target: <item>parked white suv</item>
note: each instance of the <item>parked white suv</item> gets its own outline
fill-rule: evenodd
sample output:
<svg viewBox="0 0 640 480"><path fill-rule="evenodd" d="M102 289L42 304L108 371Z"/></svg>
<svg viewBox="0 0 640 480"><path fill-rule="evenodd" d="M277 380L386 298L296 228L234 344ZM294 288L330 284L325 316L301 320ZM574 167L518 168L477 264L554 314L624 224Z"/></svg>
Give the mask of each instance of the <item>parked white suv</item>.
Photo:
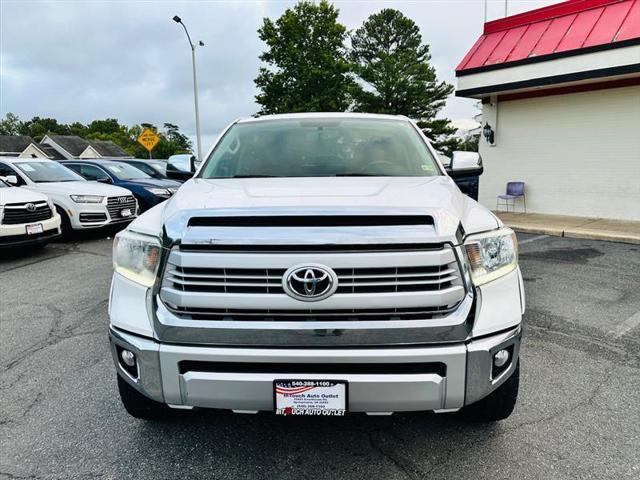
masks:
<svg viewBox="0 0 640 480"><path fill-rule="evenodd" d="M46 194L53 202L61 218L63 232L71 230L82 230L96 228L119 223L129 222L138 215L137 201L130 191L120 187L88 181L66 167L55 161L43 159L13 158L0 157L0 178L15 186L24 186L31 190Z"/></svg>
<svg viewBox="0 0 640 480"><path fill-rule="evenodd" d="M45 195L25 189L15 188L0 180L0 248L30 246L43 246L60 235L60 217L57 213L53 204Z"/></svg>
<svg viewBox="0 0 640 480"><path fill-rule="evenodd" d="M243 119L228 127L197 171L172 198L140 216L114 240L114 272L109 307L111 344L121 398L130 415L152 419L174 408L206 407L253 413L264 410L286 415L339 415L356 411L377 415L420 410L447 412L463 409L471 418L494 422L510 415L516 402L519 380L519 353L524 297L515 236L494 214L461 192L418 127L406 117L356 114L292 114ZM481 168L477 153L454 154L451 176L478 174Z"/></svg>

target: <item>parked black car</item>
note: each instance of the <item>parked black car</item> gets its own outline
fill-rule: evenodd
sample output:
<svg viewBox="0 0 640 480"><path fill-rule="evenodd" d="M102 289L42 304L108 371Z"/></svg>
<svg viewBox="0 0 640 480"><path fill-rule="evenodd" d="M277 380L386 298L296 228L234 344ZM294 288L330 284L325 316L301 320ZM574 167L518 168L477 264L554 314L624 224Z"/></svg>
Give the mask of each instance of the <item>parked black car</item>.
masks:
<svg viewBox="0 0 640 480"><path fill-rule="evenodd" d="M177 191L182 184L174 180L153 178L136 167L120 161L93 159L79 159L75 160L66 160L59 162L87 179L111 184L123 187L131 191L138 201L141 213L169 198Z"/></svg>

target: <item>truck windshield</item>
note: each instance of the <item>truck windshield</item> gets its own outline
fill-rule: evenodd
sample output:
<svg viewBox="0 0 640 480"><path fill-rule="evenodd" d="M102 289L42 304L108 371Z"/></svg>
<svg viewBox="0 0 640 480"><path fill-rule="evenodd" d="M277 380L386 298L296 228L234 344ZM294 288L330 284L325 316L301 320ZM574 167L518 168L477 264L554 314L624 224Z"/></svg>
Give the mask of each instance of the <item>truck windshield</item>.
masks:
<svg viewBox="0 0 640 480"><path fill-rule="evenodd" d="M71 170L59 163L54 161L45 161L41 162L20 162L15 164L30 180L36 183L58 182L77 181L85 181L85 179Z"/></svg>
<svg viewBox="0 0 640 480"><path fill-rule="evenodd" d="M242 122L231 127L209 157L198 176L204 178L298 177L365 176L432 176L441 175L439 168L426 144L411 124L407 121L391 119L333 118L320 118L290 119Z"/></svg>

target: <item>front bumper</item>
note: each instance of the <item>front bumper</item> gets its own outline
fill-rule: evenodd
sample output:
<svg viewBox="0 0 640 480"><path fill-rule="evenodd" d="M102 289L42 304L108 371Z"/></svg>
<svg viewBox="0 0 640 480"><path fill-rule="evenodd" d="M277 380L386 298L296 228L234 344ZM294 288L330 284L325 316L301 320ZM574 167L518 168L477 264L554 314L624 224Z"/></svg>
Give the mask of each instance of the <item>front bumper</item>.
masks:
<svg viewBox="0 0 640 480"><path fill-rule="evenodd" d="M323 379L344 380L348 382L348 411L353 412L382 413L405 411L442 410L457 409L480 400L500 386L516 369L522 330L519 325L512 329L464 343L420 347L348 349L298 349L226 348L167 344L114 329L110 329L110 343L118 374L147 397L173 406L213 408L255 412L274 410L273 385L274 379ZM493 353L508 347L512 354L507 366L494 379L492 373ZM131 350L137 357L137 375L132 375L124 369L119 360L120 349ZM348 373L313 373L314 365L323 365L323 371L330 371L331 364ZM301 363L309 373L286 373L286 365L296 365L300 371ZM393 373L380 373L391 363ZM398 365L406 366L407 373L402 373Z"/></svg>
<svg viewBox="0 0 640 480"><path fill-rule="evenodd" d="M48 242L60 236L60 216L56 214L49 219L38 221L33 223L42 225L43 230L41 233L29 235L26 232L26 224L4 225L0 225L0 248L20 247L30 245L36 245Z"/></svg>

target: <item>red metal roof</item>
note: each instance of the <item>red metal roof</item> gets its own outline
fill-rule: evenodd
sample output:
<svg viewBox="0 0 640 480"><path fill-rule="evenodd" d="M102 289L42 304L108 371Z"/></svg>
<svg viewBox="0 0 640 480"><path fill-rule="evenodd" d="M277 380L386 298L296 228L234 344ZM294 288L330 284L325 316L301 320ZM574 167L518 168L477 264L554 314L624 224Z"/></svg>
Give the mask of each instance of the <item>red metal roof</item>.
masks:
<svg viewBox="0 0 640 480"><path fill-rule="evenodd" d="M640 39L640 0L571 0L561 3L485 23L484 32L457 67L456 72L504 64L547 55L578 51L586 48L603 46Z"/></svg>

